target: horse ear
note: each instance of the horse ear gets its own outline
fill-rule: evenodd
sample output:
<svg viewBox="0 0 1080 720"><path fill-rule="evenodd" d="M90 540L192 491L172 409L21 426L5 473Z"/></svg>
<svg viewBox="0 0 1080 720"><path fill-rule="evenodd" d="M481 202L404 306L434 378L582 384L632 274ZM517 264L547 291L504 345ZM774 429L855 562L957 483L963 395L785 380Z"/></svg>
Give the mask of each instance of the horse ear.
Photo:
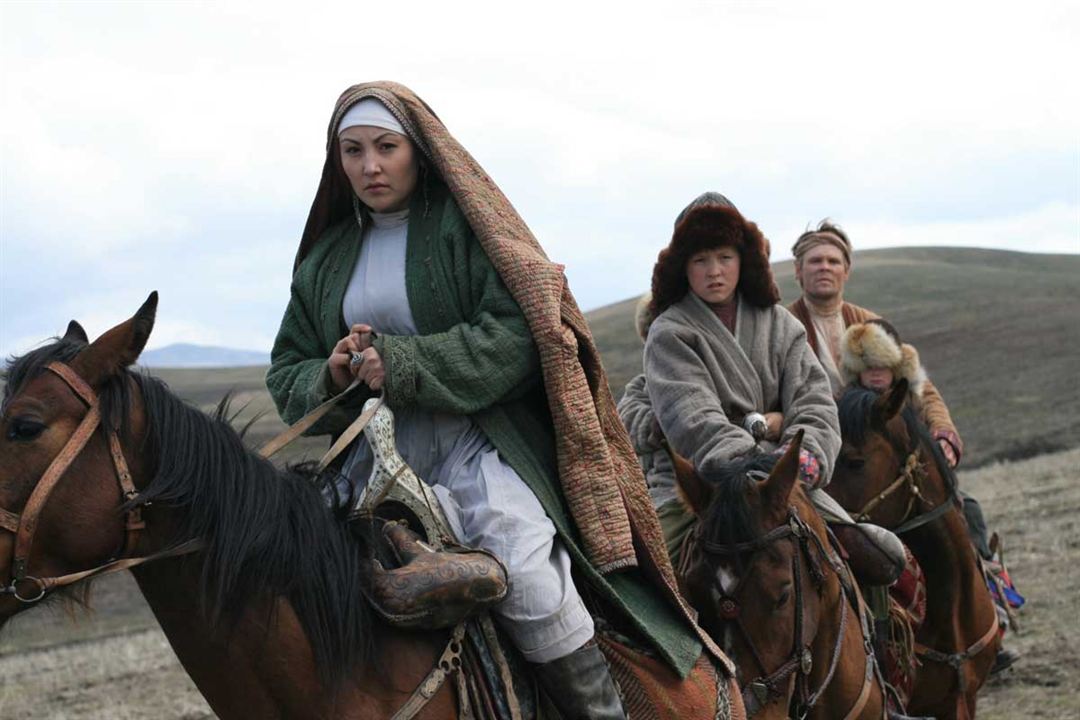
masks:
<svg viewBox="0 0 1080 720"><path fill-rule="evenodd" d="M694 467L689 461L678 454L665 442L664 447L671 458L679 496L683 504L697 516L701 516L707 509L712 498L712 486L699 475Z"/></svg>
<svg viewBox="0 0 1080 720"><path fill-rule="evenodd" d="M92 386L96 386L109 377L118 373L135 362L145 346L154 325L158 296L154 290L133 317L109 330L97 339L78 355L72 365L76 372Z"/></svg>
<svg viewBox="0 0 1080 720"><path fill-rule="evenodd" d="M78 342L84 344L89 344L89 339L83 327L76 320L71 320L62 339L68 341Z"/></svg>
<svg viewBox="0 0 1080 720"><path fill-rule="evenodd" d="M775 464L768 478L760 484L758 488L763 507L767 513L776 516L786 515L790 496L799 473L799 458L801 446L805 430L800 429L792 440L787 450Z"/></svg>
<svg viewBox="0 0 1080 720"><path fill-rule="evenodd" d="M891 389L880 395L873 405L871 418L878 427L883 427L894 417L899 413L903 406L908 394L909 384L907 379L900 379Z"/></svg>

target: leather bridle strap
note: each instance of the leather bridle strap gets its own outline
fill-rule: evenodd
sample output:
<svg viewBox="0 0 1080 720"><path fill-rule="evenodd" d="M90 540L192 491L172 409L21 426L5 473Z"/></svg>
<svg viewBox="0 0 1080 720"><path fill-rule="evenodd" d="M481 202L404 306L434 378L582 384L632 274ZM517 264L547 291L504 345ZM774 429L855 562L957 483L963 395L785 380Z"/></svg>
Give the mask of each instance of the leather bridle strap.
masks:
<svg viewBox="0 0 1080 720"><path fill-rule="evenodd" d="M22 602L34 602L41 599L48 590L75 582L83 578L129 568L154 559L192 552L200 544L195 541L144 558L113 560L90 570L49 578L39 578L28 575L28 563L39 518L44 506L66 471L85 447L101 423L100 404L92 388L68 366L57 362L46 364L46 369L59 376L88 407L88 411L58 455L54 458L35 486L21 513L16 514L0 507L0 527L15 534L11 580L8 586L0 589L0 594L12 594ZM110 431L106 433L113 465L124 498L129 504L136 498L138 493L115 431ZM134 548L138 531L145 527L140 507L135 506L128 509L125 525L125 539L120 556ZM37 587L36 596L26 597L20 593L20 584L31 584Z"/></svg>
<svg viewBox="0 0 1080 720"><path fill-rule="evenodd" d="M65 472L89 441L100 423L100 410L96 403L91 405L89 410L59 454L55 457L35 487L20 516L16 536L12 574L13 584L25 578L27 573L27 565L38 520L46 502Z"/></svg>

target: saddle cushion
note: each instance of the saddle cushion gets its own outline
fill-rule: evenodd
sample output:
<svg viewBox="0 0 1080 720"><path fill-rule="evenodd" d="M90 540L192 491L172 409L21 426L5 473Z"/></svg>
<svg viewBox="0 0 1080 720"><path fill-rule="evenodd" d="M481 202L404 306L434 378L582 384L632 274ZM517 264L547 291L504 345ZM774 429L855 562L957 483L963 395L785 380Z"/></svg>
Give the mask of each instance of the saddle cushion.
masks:
<svg viewBox="0 0 1080 720"><path fill-rule="evenodd" d="M707 717L719 720L741 720L745 717L740 702L732 703L733 681L725 679L703 652L684 681L663 661L636 651L606 635L597 634L597 640L608 662L628 716L636 720L684 720L696 717Z"/></svg>

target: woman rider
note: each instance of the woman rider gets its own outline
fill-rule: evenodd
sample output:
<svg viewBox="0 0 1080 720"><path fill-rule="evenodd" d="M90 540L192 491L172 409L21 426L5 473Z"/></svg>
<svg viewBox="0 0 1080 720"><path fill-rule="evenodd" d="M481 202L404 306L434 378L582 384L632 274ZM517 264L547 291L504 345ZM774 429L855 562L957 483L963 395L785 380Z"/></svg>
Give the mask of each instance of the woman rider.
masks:
<svg viewBox="0 0 1080 720"><path fill-rule="evenodd" d="M593 637L595 626L581 598L582 585L642 636L684 677L706 645L719 658L720 653L695 631L688 608L679 600L656 520L649 513L646 489L614 410L588 329L567 288L560 268L549 261L505 197L420 99L399 84L372 83L351 87L340 97L331 120L324 171L297 254L291 297L274 346L267 384L284 420L290 423L357 378L372 392L383 391L396 416L398 450L419 476L442 487L457 506L456 518L465 543L491 551L507 565L512 591L495 610L503 625L566 717L623 717L622 706ZM365 482L372 455L361 437L341 468L354 484ZM314 433L339 434L358 412L358 401L335 410L312 429ZM658 589L644 587L638 567L663 581Z"/></svg>

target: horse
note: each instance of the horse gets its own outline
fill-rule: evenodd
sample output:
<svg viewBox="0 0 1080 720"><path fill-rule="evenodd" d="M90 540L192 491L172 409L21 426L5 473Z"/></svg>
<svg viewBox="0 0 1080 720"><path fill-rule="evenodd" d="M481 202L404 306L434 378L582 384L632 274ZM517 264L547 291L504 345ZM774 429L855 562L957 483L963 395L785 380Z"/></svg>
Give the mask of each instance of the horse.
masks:
<svg viewBox="0 0 1080 720"><path fill-rule="evenodd" d="M91 342L74 320L62 338L12 361L6 373L0 460L0 580L9 583L0 592L0 628L14 615L46 597L73 599L77 581L115 570L129 568L182 665L220 718L369 718L393 716L436 666L450 633L406 632L382 622L361 599L369 558L329 509L309 469L280 469L248 450L226 419L224 407L211 417L183 403L160 380L128 370L144 347L153 325L157 300L155 292L133 317ZM444 684L415 717L457 718L457 702Z"/></svg>
<svg viewBox="0 0 1080 720"><path fill-rule="evenodd" d="M766 719L792 717L861 719L884 718L886 709L885 688L871 650L868 622L858 590L839 554L833 550L827 528L797 480L801 430L783 456L757 455L731 465L717 478L703 479L686 460L672 452L681 501L697 519L682 543L677 572L680 589L700 615L699 621L735 663L748 715Z"/></svg>
<svg viewBox="0 0 1080 720"><path fill-rule="evenodd" d="M839 411L843 442L828 492L859 521L871 522L893 530L905 541L925 573L927 588L927 616L914 638L917 663L909 712L959 720L975 717L976 693L988 676L1000 644L996 612L984 581L982 569L970 542L954 478L939 450L907 401L908 382L902 379L890 390L882 394L860 388L851 388L840 398Z"/></svg>
<svg viewBox="0 0 1080 720"><path fill-rule="evenodd" d="M310 464L280 469L249 449L228 421L225 402L210 416L180 401L159 379L131 370L153 329L158 295L153 292L136 314L90 343L83 328L73 320L62 338L12 360L7 367L0 426L0 583L0 631L11 617L42 602L82 602L95 576L129 570L187 673L220 719L252 718L437 720L479 716L473 697L480 697L489 715L525 717L526 702L503 709L461 669L469 661L462 623L452 630L409 630L389 623L370 607L376 561L385 555L374 545L378 520L347 522L328 507L325 494L333 491L333 476L319 476ZM661 718L744 718L740 697L728 690L730 682L703 656L685 681L657 660L598 635L620 684L640 712ZM534 694L528 708L543 717L552 709Z"/></svg>

